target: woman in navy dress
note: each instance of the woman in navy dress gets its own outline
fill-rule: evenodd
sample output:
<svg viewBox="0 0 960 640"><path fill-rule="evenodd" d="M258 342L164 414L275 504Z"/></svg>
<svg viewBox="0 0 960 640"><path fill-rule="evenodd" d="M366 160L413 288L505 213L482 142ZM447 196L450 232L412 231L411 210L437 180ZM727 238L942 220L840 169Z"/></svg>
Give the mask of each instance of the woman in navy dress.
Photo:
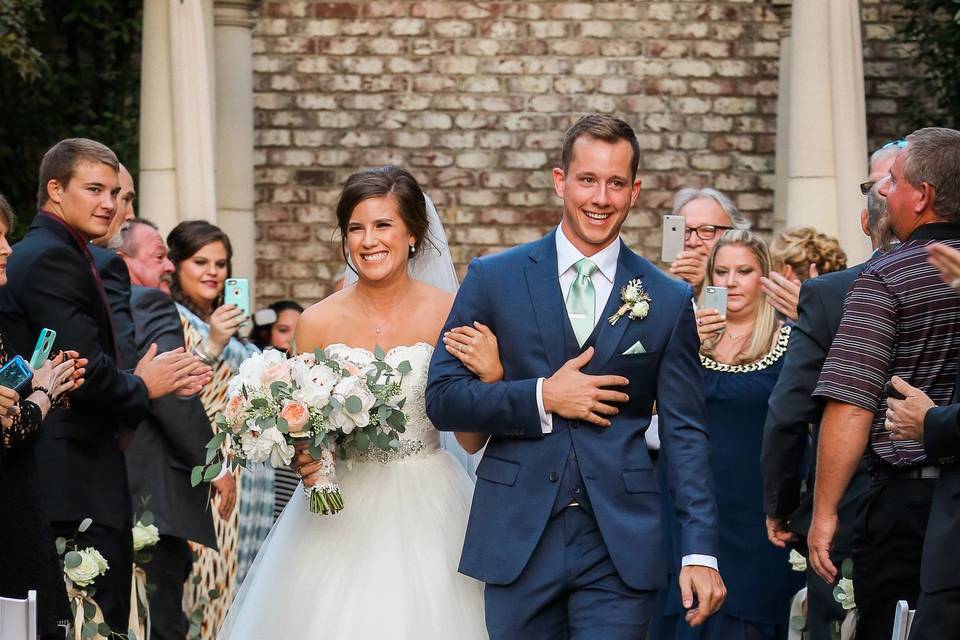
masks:
<svg viewBox="0 0 960 640"><path fill-rule="evenodd" d="M712 250L708 260L704 292L711 286L726 287L729 295L726 317L700 305L697 315L705 382L706 414L710 434L711 457L719 515L719 569L729 592L722 608L699 628L690 628L683 620L676 577L681 559L674 556L674 572L661 599L664 603L663 616L656 620L654 638L661 640L777 640L787 637L790 599L803 585L803 575L790 569L787 551L769 544L765 531L760 463L761 442L768 401L783 364L790 328L781 324L762 292L759 279L770 275L770 254L762 239L748 231L732 230L725 233ZM665 508L665 522L673 523L664 529L672 536L678 535L672 508Z"/></svg>

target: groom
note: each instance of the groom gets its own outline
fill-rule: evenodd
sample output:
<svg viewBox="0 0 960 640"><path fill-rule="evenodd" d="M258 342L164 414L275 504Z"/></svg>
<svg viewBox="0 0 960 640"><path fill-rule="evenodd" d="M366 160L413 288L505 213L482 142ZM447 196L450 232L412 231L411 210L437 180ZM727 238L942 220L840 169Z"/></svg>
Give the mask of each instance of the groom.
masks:
<svg viewBox="0 0 960 640"><path fill-rule="evenodd" d="M439 344L430 366L427 400L428 415L439 430L483 432L492 435L476 473L478 478L459 571L486 583L486 623L491 639L633 639L645 637L655 597L667 571L661 535L659 488L644 437L656 401L663 456L680 526L681 593L689 624L698 626L722 604L726 591L717 569L717 518L704 417L703 381L689 284L671 280L620 242L619 231L639 194L639 147L631 126L616 117L595 114L583 117L565 132L561 167L553 170L555 189L565 205L560 227L538 241L472 262L444 330L481 321L496 333L504 371L503 382L483 384ZM609 320L622 305L621 290L636 279L649 298L647 316Z"/></svg>

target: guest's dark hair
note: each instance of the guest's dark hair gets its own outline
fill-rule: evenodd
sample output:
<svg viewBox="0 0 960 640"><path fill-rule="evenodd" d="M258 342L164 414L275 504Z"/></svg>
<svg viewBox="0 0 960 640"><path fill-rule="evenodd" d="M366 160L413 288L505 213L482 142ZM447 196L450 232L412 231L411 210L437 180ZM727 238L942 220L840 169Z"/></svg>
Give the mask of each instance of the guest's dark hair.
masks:
<svg viewBox="0 0 960 640"><path fill-rule="evenodd" d="M638 140L634 131L630 125L623 120L614 116L602 114L590 114L582 117L566 130L563 136L561 158L561 168L566 173L572 160L574 143L581 137L587 137L612 144L624 140L628 141L632 148L631 167L631 180L635 179L638 170L640 153Z"/></svg>
<svg viewBox="0 0 960 640"><path fill-rule="evenodd" d="M13 209L5 197L0 193L0 220L2 220L8 229L8 233L12 232L14 227L15 217Z"/></svg>
<svg viewBox="0 0 960 640"><path fill-rule="evenodd" d="M415 238L415 250L420 251L427 236L429 224L423 192L414 176L404 169L391 165L363 170L352 175L347 180L338 202L336 212L341 238L341 248L344 259L348 266L346 243L348 226L354 210L363 201L370 198L392 196L397 203L400 217L408 230Z"/></svg>
<svg viewBox="0 0 960 640"><path fill-rule="evenodd" d="M262 351L271 346L271 335L273 327L276 321L266 324L256 324L256 319L254 316L254 327L251 335L251 339L256 346ZM302 314L304 311L304 307L294 300L281 300L271 303L267 308L271 309L279 316L283 311L294 310Z"/></svg>
<svg viewBox="0 0 960 640"><path fill-rule="evenodd" d="M37 197L38 208L42 208L46 203L49 197L47 187L50 180L55 180L64 187L68 185L74 174L77 164L84 161L89 162L106 164L119 173L120 164L114 152L106 146L96 141L84 138L71 138L62 140L46 151L42 159L39 171L39 181Z"/></svg>
<svg viewBox="0 0 960 640"><path fill-rule="evenodd" d="M206 322L210 312L201 309L184 294L180 282L179 275L181 263L190 258L206 245L219 241L223 243L227 254L227 278L231 277L232 271L232 247L228 236L218 227L204 220L183 221L171 230L167 237L168 256L176 269L171 279L171 298L188 308ZM211 308L215 309L222 304L223 289Z"/></svg>

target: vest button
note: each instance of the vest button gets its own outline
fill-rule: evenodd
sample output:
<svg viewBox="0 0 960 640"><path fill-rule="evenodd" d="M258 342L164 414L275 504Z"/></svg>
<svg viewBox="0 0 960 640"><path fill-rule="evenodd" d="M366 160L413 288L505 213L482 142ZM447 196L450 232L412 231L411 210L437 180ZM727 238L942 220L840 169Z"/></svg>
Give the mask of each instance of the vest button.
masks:
<svg viewBox="0 0 960 640"><path fill-rule="evenodd" d="M557 482L559 478L559 476L557 472L553 471L549 473L548 478L550 482Z"/></svg>

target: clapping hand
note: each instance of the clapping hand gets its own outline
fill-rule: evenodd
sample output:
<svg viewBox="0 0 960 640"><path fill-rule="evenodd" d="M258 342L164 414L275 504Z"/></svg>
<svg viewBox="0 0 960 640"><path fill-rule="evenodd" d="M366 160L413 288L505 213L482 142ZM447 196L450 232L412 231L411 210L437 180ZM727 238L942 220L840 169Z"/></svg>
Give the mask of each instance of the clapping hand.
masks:
<svg viewBox="0 0 960 640"><path fill-rule="evenodd" d="M771 272L769 277L761 277L761 288L766 295L768 303L787 318L794 321L798 320L798 308L801 283L788 265L786 276L776 272ZM809 278L816 278L819 274L816 265L811 262L809 270Z"/></svg>
<svg viewBox="0 0 960 640"><path fill-rule="evenodd" d="M503 379L503 368L499 355L497 338L487 326L479 322L474 322L473 327L465 326L457 327L443 334L443 340L446 350L463 363L466 368L477 376L481 381L486 383L497 382Z"/></svg>
<svg viewBox="0 0 960 640"><path fill-rule="evenodd" d="M47 390L54 400L66 393L74 390L83 384L87 359L79 358L79 354L75 351L65 351L44 362L43 366L34 372L33 381L33 388L41 387Z"/></svg>

